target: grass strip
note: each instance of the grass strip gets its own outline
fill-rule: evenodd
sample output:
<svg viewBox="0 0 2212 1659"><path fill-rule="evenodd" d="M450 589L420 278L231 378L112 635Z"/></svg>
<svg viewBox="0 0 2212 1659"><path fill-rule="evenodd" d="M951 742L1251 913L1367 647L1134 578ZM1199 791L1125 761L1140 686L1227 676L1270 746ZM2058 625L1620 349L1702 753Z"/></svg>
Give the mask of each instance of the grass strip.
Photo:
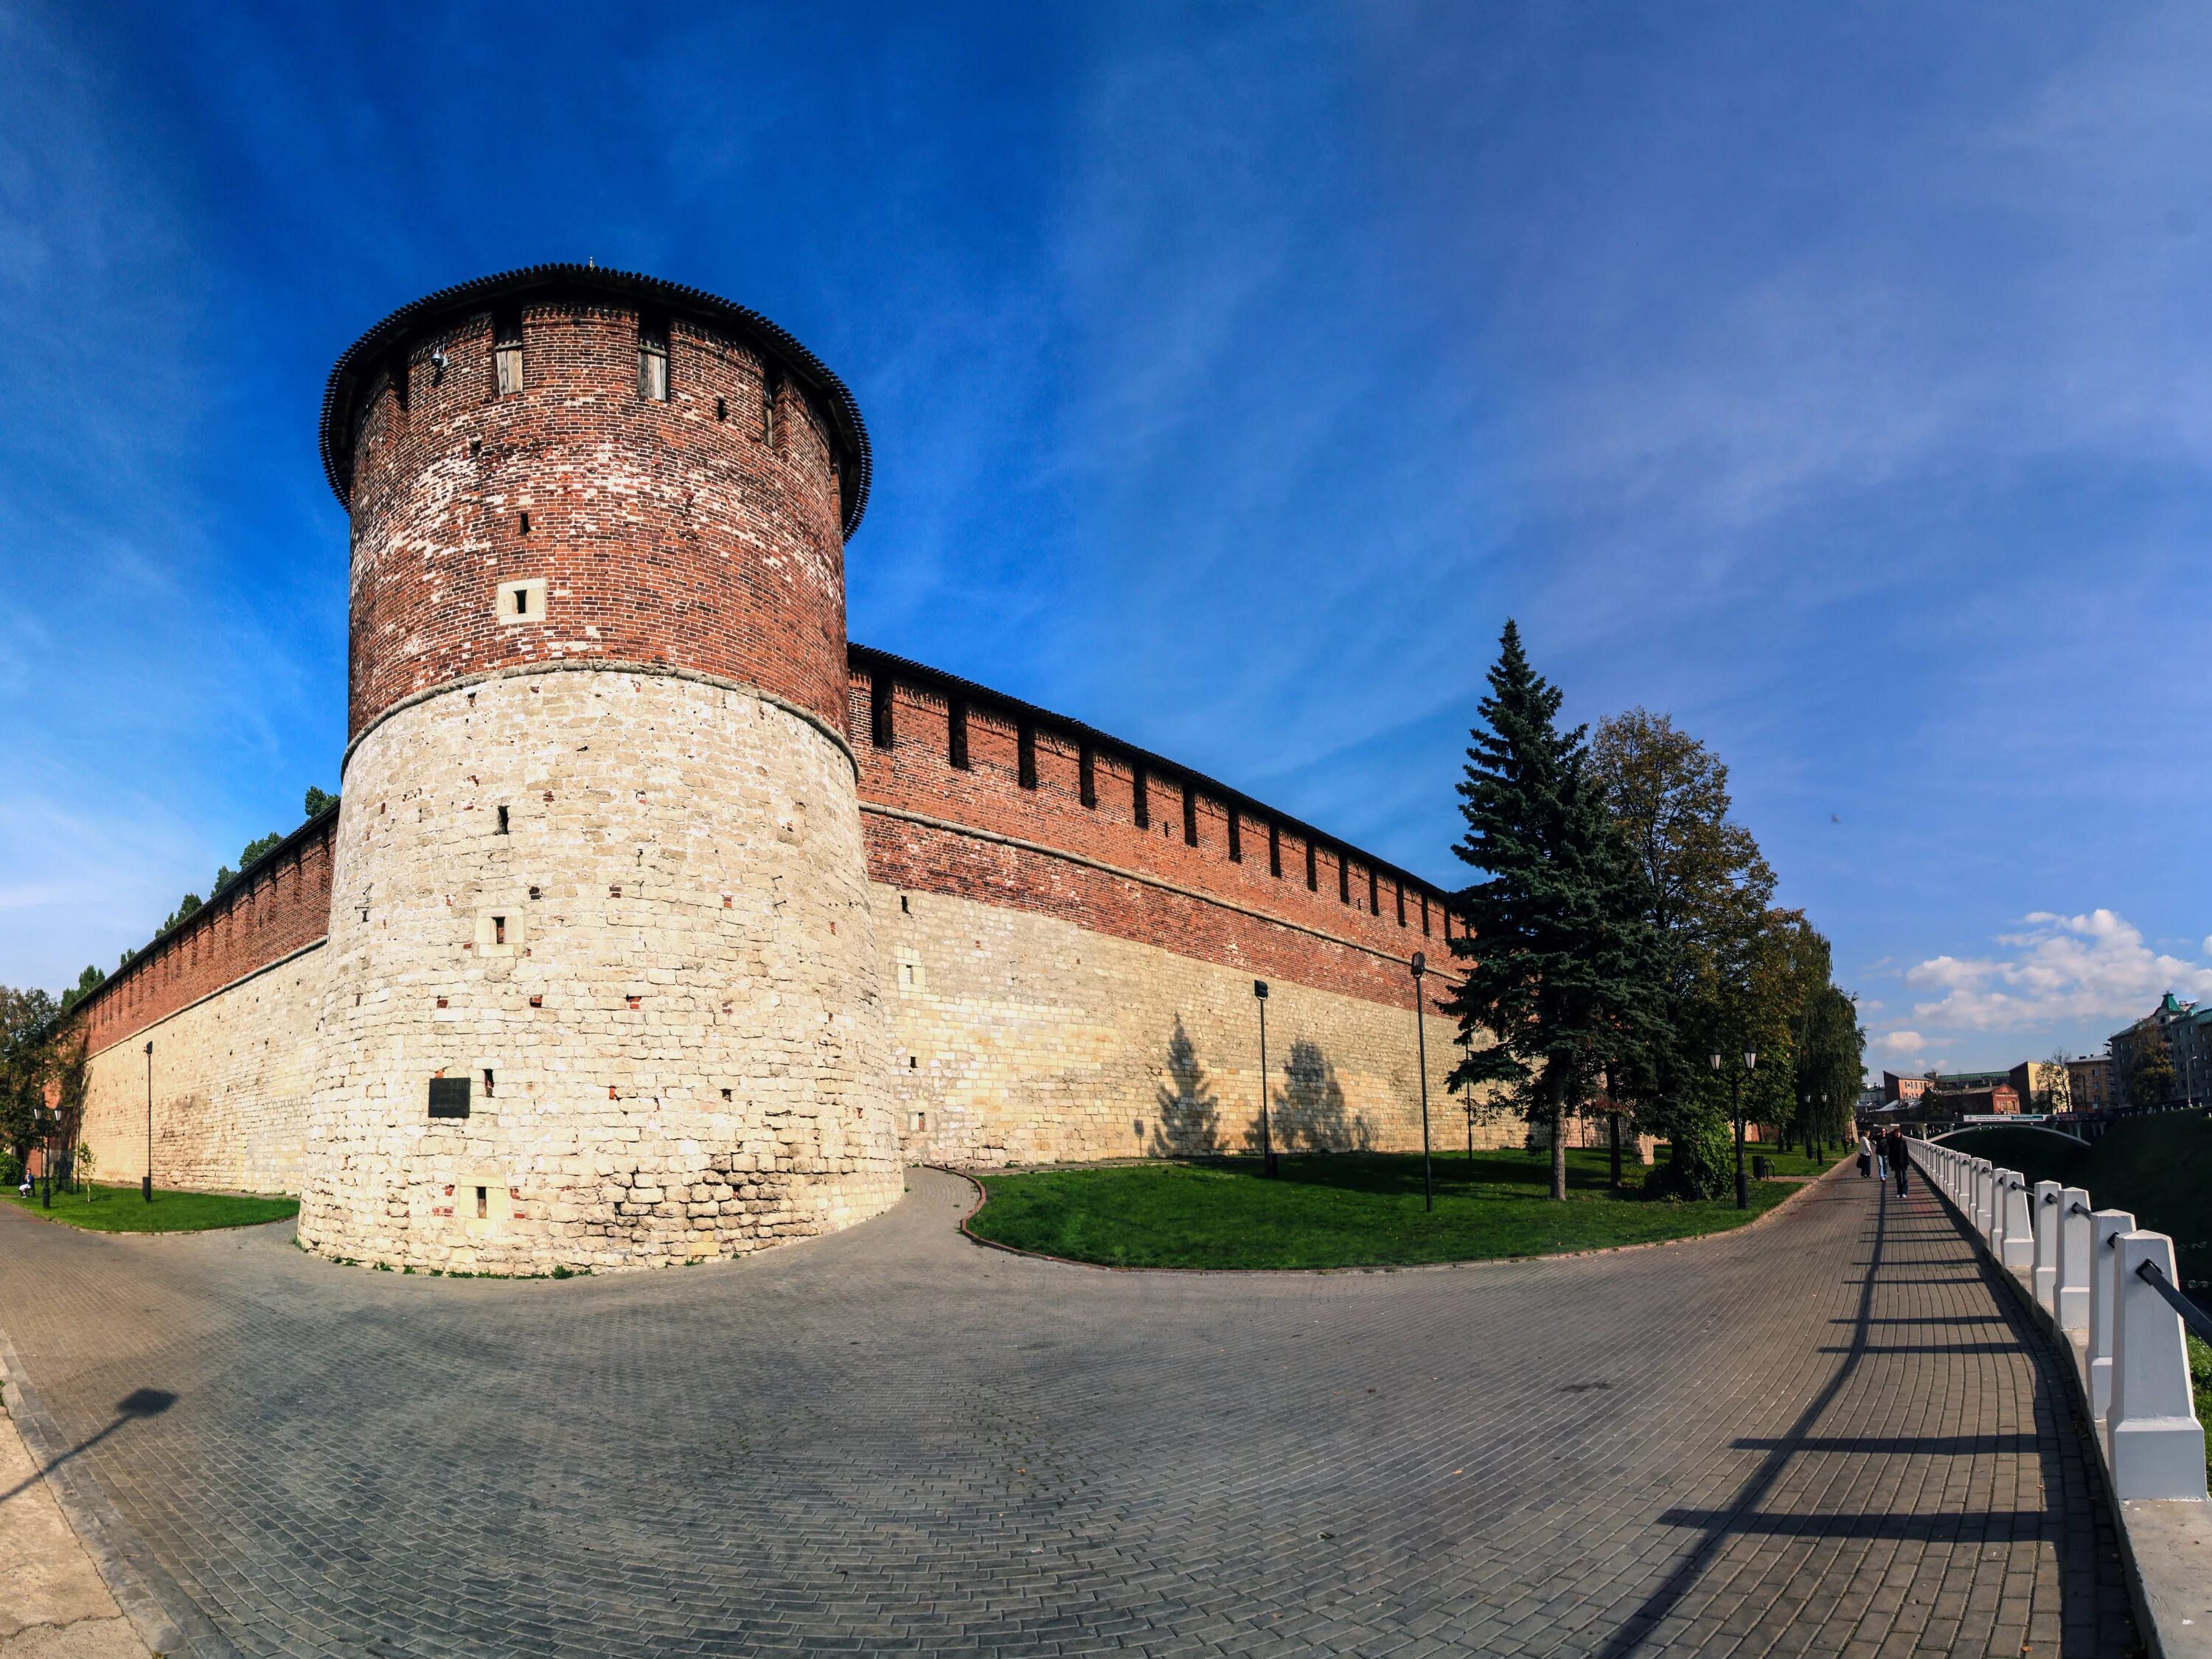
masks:
<svg viewBox="0 0 2212 1659"><path fill-rule="evenodd" d="M41 1206L36 1188L27 1197L13 1187L0 1190L0 1200L41 1218L96 1231L116 1233L183 1232L259 1224L294 1218L300 1206L294 1197L156 1190L152 1203L146 1202L138 1186L120 1187L92 1183L89 1191L55 1191L51 1209Z"/></svg>
<svg viewBox="0 0 2212 1659"><path fill-rule="evenodd" d="M1685 1203L1645 1197L1632 1163L1623 1190L1608 1188L1607 1153L1577 1149L1568 1153L1568 1199L1549 1199L1549 1153L1513 1150L1440 1154L1435 1158L1436 1210L1425 1212L1419 1154L1334 1154L1281 1158L1278 1180L1263 1179L1257 1158L1237 1158L1001 1173L981 1176L988 1200L968 1225L977 1237L1017 1248L1112 1267L1270 1269L1409 1265L1549 1255L1701 1236L1744 1224L1799 1189L1796 1181L1753 1182L1748 1211L1737 1211L1731 1198ZM1824 1169L1801 1154L1768 1154L1774 1175L1802 1176Z"/></svg>

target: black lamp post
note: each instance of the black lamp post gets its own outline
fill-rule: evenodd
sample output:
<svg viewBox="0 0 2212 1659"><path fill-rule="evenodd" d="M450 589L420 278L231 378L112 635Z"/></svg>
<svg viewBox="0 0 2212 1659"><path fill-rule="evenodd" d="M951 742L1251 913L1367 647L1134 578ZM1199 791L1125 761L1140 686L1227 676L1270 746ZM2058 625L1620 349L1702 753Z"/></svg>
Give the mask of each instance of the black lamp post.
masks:
<svg viewBox="0 0 2212 1659"><path fill-rule="evenodd" d="M144 1202L151 1203L153 1196L152 1168L153 1149L153 1097L151 1069L154 1045L149 1039L145 1044L147 1090L147 1153L145 1170L142 1182L142 1195Z"/></svg>
<svg viewBox="0 0 2212 1659"><path fill-rule="evenodd" d="M1264 1178L1274 1178L1277 1173L1277 1164L1271 1140L1269 1103L1270 1080L1267 1064L1265 1016L1269 988L1265 981L1255 980L1254 994L1258 1008L1260 1054L1260 1124Z"/></svg>
<svg viewBox="0 0 2212 1659"><path fill-rule="evenodd" d="M1741 1072L1730 1073L1735 1149L1736 1208L1748 1208L1747 1184L1745 1168L1745 1127L1741 1093L1741 1079L1755 1070L1756 1052L1747 1050L1742 1054L1743 1068ZM1717 1074L1723 1068L1723 1056L1716 1052L1711 1057L1711 1066Z"/></svg>
<svg viewBox="0 0 2212 1659"><path fill-rule="evenodd" d="M50 1209L52 1206L52 1176L58 1133L58 1115L54 1109L43 1107L38 1109L40 1114L41 1145L42 1206Z"/></svg>
<svg viewBox="0 0 2212 1659"><path fill-rule="evenodd" d="M1467 1148L1469 1181L1473 1182L1474 1168L1474 1149L1473 1144L1473 1133L1476 1115L1476 1104L1474 1099L1471 1082L1464 1085L1463 1103L1468 1137ZM1471 1048L1471 1035L1462 1033L1458 1041L1463 1050L1463 1064Z"/></svg>
<svg viewBox="0 0 2212 1659"><path fill-rule="evenodd" d="M1410 968L1413 983L1419 1070L1424 1149L1425 1210L1433 1212L1433 1181L1431 1152L1430 1122L1425 1062L1425 1028L1422 995L1422 981L1427 969L1424 953L1416 951L1411 958Z"/></svg>

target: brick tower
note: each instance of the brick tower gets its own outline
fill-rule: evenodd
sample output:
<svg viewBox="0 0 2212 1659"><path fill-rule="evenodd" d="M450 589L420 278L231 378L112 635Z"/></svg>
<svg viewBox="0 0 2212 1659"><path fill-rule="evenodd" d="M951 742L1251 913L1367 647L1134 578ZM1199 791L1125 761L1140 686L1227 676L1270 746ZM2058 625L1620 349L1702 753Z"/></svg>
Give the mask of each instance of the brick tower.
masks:
<svg viewBox="0 0 2212 1659"><path fill-rule="evenodd" d="M312 1249L398 1265L504 1272L658 1264L734 1253L849 1224L887 1208L902 1188L885 1079L888 1051L847 725L843 545L864 510L870 471L866 431L847 388L803 346L762 317L715 297L646 276L551 264L468 283L403 307L361 337L333 368L322 410L321 447L331 483L352 515L349 717L300 1237Z"/></svg>

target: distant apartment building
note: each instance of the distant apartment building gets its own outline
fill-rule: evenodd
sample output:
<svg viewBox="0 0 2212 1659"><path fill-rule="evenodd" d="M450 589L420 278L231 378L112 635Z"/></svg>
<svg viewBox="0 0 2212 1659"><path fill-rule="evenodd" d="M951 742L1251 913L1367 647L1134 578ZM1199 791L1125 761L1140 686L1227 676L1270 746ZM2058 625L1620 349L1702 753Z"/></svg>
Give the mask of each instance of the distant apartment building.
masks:
<svg viewBox="0 0 2212 1659"><path fill-rule="evenodd" d="M2068 1065L2057 1061L2030 1061L2014 1066L2007 1075L2007 1081L2018 1095L2024 1112L2065 1112L2074 1109L2071 1080Z"/></svg>
<svg viewBox="0 0 2212 1659"><path fill-rule="evenodd" d="M1932 1085L1929 1077L1905 1075L1884 1071L1880 1097L1884 1104L1916 1103Z"/></svg>
<svg viewBox="0 0 2212 1659"><path fill-rule="evenodd" d="M2112 1058L2108 1054L2069 1060L2066 1065L2073 1110L2083 1112L2109 1111L2120 1104Z"/></svg>
<svg viewBox="0 0 2212 1659"><path fill-rule="evenodd" d="M1943 1108L1958 1116L2018 1115L2021 1112L2021 1097L2009 1082L2001 1081L1986 1087L1943 1091L1931 1098L1940 1100Z"/></svg>
<svg viewBox="0 0 2212 1659"><path fill-rule="evenodd" d="M2168 991L2150 1013L2112 1036L2110 1043L2116 1105L2173 1107L2212 1104L2212 1007L2183 1001ZM2172 1079L2160 1101L2137 1101L2130 1083L2136 1068L2153 1050L2162 1052L2172 1068Z"/></svg>

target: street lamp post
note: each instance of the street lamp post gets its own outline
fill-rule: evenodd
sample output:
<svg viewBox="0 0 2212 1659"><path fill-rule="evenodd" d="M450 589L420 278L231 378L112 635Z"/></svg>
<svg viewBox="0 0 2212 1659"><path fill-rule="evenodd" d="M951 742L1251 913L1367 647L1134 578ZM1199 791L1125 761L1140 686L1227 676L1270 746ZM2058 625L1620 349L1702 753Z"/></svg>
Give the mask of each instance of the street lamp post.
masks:
<svg viewBox="0 0 2212 1659"><path fill-rule="evenodd" d="M41 1107L41 1146L42 1207L52 1208L52 1176L58 1133L58 1114L52 1109Z"/></svg>
<svg viewBox="0 0 2212 1659"><path fill-rule="evenodd" d="M154 1048L153 1042L149 1039L143 1047L146 1058L147 1113L147 1152L145 1170L142 1182L142 1197L145 1202L151 1203L153 1196L152 1169L153 1150L153 1097L151 1068Z"/></svg>
<svg viewBox="0 0 2212 1659"><path fill-rule="evenodd" d="M1471 1081L1463 1085L1463 1104L1468 1137L1467 1150L1469 1181L1473 1182L1474 1168L1474 1152L1473 1136L1476 1114L1476 1105L1473 1097ZM1471 1036L1463 1033L1458 1040L1463 1050L1463 1064L1471 1047Z"/></svg>
<svg viewBox="0 0 2212 1659"><path fill-rule="evenodd" d="M1755 1070L1756 1052L1747 1050L1742 1054L1743 1068L1741 1072L1730 1073L1733 1117L1735 1131L1736 1206L1740 1210L1748 1208L1747 1184L1745 1166L1745 1127L1741 1091L1741 1080ZM1723 1056L1716 1052L1710 1057L1712 1068L1717 1074L1723 1068Z"/></svg>
<svg viewBox="0 0 2212 1659"><path fill-rule="evenodd" d="M1425 1211L1433 1212L1433 1181L1431 1147L1429 1107L1425 1062L1425 1027L1422 994L1422 981L1426 970L1425 953L1416 951L1411 958L1410 968L1413 983L1419 1071L1424 1148Z"/></svg>
<svg viewBox="0 0 2212 1659"><path fill-rule="evenodd" d="M1254 994L1258 1008L1260 1053L1260 1124L1264 1178L1274 1178L1277 1173L1276 1158L1272 1147L1269 1109L1269 1076L1267 1054L1266 1018L1268 987L1265 981L1255 980Z"/></svg>

